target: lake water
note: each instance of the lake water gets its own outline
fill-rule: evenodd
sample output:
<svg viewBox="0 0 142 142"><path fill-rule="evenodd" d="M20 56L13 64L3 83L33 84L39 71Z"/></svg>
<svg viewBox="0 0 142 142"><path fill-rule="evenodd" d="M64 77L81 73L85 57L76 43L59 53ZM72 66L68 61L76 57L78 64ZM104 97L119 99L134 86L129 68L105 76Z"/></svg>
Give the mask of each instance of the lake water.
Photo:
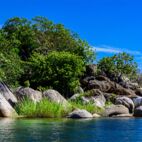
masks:
<svg viewBox="0 0 142 142"><path fill-rule="evenodd" d="M106 119L80 120L70 120L66 119L60 120L52 119L20 119L16 120L12 119L0 119L0 142L142 142L142 119L140 118L134 119L136 118L120 118L122 119L114 118L108 118L110 119Z"/></svg>

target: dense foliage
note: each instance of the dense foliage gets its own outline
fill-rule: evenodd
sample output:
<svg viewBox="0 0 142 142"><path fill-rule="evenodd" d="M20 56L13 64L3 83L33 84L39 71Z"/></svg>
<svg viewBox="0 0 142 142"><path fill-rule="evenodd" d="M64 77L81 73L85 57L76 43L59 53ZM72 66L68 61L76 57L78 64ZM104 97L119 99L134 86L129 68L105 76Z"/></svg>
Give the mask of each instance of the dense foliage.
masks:
<svg viewBox="0 0 142 142"><path fill-rule="evenodd" d="M80 77L85 69L85 65L82 59L78 56L77 55L62 51L63 52L52 51L54 52L51 52L47 55L42 55L38 53L33 54L30 60L31 66L28 70L28 72L31 72L31 75L26 79L30 79L31 84L34 85L31 87L39 87L40 84L43 87L49 86L54 88L54 89L58 90L67 97L70 95L70 92L73 92L75 88L75 87L79 86L79 75Z"/></svg>
<svg viewBox="0 0 142 142"><path fill-rule="evenodd" d="M73 92L74 88L79 85L79 78L83 73L85 65L93 61L95 56L93 51L91 47L84 41L80 39L78 35L65 28L62 24L56 24L46 18L42 17L36 17L30 20L23 18L15 17L6 21L2 28L0 30L0 79L4 81L9 85L15 86L17 84L23 85L25 83L36 89L41 87L42 89L50 87L56 89L64 95L67 96Z"/></svg>
<svg viewBox="0 0 142 142"><path fill-rule="evenodd" d="M124 75L128 77L135 77L137 72L137 66L136 62L134 62L133 56L130 55L126 53L120 53L115 55L114 55L111 57L105 57L101 59L98 63L98 68L100 72L108 76L109 77L117 80Z"/></svg>

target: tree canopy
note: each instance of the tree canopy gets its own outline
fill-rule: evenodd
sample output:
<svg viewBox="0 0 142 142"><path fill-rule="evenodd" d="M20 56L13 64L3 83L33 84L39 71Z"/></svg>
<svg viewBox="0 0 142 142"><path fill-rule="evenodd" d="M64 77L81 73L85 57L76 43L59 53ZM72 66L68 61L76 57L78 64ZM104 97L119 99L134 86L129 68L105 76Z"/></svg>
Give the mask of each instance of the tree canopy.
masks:
<svg viewBox="0 0 142 142"><path fill-rule="evenodd" d="M79 78L83 73L85 64L92 63L95 58L94 52L87 42L83 40L75 33L66 28L61 24L56 24L44 17L38 17L33 17L32 21L25 18L15 17L7 20L3 26L0 30L0 79L4 81L8 84L14 86L17 84L23 85L25 81L29 81L29 83L32 87L36 89L42 87L51 87L66 95L71 93L75 87L79 85Z"/></svg>

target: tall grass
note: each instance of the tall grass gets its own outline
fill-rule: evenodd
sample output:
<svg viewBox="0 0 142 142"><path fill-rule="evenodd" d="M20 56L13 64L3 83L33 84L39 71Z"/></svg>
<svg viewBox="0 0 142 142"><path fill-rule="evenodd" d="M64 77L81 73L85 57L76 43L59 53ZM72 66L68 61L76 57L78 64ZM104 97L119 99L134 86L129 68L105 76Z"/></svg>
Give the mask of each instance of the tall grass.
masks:
<svg viewBox="0 0 142 142"><path fill-rule="evenodd" d="M70 103L73 107L75 110L75 108L84 109L93 114L93 113L97 113L101 114L102 110L102 109L96 106L92 103L91 102L89 103L85 104L80 100L76 100L78 101L70 101Z"/></svg>
<svg viewBox="0 0 142 142"><path fill-rule="evenodd" d="M37 103L36 104L31 101L27 99L24 100L20 103L18 105L17 104L15 108L19 115L22 115L26 117L41 118L57 118L64 117L71 111L71 107L67 107L65 108L62 104L58 104L50 101L46 99L44 99Z"/></svg>

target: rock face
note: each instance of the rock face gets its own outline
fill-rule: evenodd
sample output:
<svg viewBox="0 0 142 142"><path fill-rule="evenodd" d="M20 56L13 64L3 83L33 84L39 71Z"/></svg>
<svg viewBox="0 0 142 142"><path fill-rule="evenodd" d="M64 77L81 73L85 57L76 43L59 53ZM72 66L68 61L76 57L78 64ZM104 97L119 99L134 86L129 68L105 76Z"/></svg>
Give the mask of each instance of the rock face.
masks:
<svg viewBox="0 0 142 142"><path fill-rule="evenodd" d="M95 106L102 108L105 106L106 99L105 98L103 95L102 93L102 95L94 96L91 97L91 100L94 102Z"/></svg>
<svg viewBox="0 0 142 142"><path fill-rule="evenodd" d="M9 103L3 96L0 92L0 117L17 117L18 115L16 112Z"/></svg>
<svg viewBox="0 0 142 142"><path fill-rule="evenodd" d="M110 117L113 116L123 114L129 114L129 112L128 108L124 107L126 106L120 105L112 105L110 106L105 109L104 116Z"/></svg>
<svg viewBox="0 0 142 142"><path fill-rule="evenodd" d="M118 95L124 96L124 95L129 97L133 97L136 96L135 92L133 90L124 88L120 85L116 83L113 83L113 85L111 89L112 90L109 90L110 93L114 93Z"/></svg>
<svg viewBox="0 0 142 142"><path fill-rule="evenodd" d="M55 90L50 89L48 90L43 92L43 97L47 98L48 99L53 102L65 105L68 105L68 103L66 99L57 91Z"/></svg>
<svg viewBox="0 0 142 142"><path fill-rule="evenodd" d="M136 89L136 93L135 91L136 95L141 96L142 96L142 88L140 88Z"/></svg>
<svg viewBox="0 0 142 142"><path fill-rule="evenodd" d="M17 99L14 95L8 88L4 83L0 82L0 91L1 95L3 95L6 100L13 106L17 103Z"/></svg>
<svg viewBox="0 0 142 142"><path fill-rule="evenodd" d="M30 99L31 100L36 103L37 102L39 102L42 98L42 93L33 89L28 87L24 88L25 87L19 87L16 91L15 93L17 97L18 100L21 101L26 98Z"/></svg>
<svg viewBox="0 0 142 142"><path fill-rule="evenodd" d="M68 115L68 118L92 118L93 117L92 114L85 110L81 110L80 109L76 110L72 112Z"/></svg>
<svg viewBox="0 0 142 142"><path fill-rule="evenodd" d="M125 76L123 76L119 79L122 80L118 83L125 88L135 90L138 88L139 88L139 87L138 83L134 83L129 80L130 79Z"/></svg>
<svg viewBox="0 0 142 142"><path fill-rule="evenodd" d="M120 97L122 96L118 97L117 96L115 103L115 104L119 105L123 105L128 108L130 113L132 113L134 110L134 105L133 101L129 98L125 96Z"/></svg>
<svg viewBox="0 0 142 142"><path fill-rule="evenodd" d="M89 64L91 65L87 65L86 68L86 74L90 76L94 76L96 74L97 70L97 65L93 64Z"/></svg>
<svg viewBox="0 0 142 142"><path fill-rule="evenodd" d="M117 83L116 83L112 81L106 77L101 76L94 78L96 77L91 76L89 77L87 77L82 80L82 86L83 86L85 90L98 89L102 92L109 93L114 93L118 95L125 95L130 97L132 96L136 96L135 92L133 90L129 89L127 89Z"/></svg>
<svg viewBox="0 0 142 142"><path fill-rule="evenodd" d="M103 92L108 92L111 88L112 86L110 82L106 81L90 80L88 86L89 91L91 89L98 89Z"/></svg>
<svg viewBox="0 0 142 142"><path fill-rule="evenodd" d="M138 117L142 117L142 106L137 107L134 111L134 116Z"/></svg>

